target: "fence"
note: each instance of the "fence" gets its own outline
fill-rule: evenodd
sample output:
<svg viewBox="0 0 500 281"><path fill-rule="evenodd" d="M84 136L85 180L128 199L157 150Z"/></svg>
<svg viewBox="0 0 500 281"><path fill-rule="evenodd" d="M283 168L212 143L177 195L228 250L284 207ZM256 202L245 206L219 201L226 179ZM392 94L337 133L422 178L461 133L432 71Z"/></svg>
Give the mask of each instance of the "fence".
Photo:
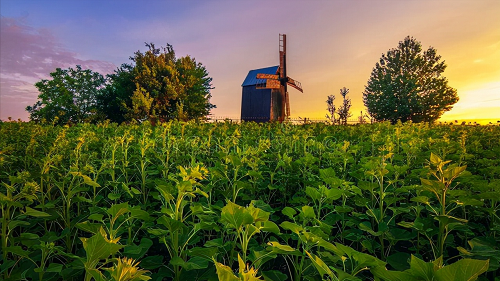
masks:
<svg viewBox="0 0 500 281"><path fill-rule="evenodd" d="M331 121L325 118L309 118L296 117L292 118L285 119L285 122L296 124L321 123L331 123ZM208 122L230 122L239 123L242 121L241 118L238 118L226 116L208 116L207 119ZM349 124L370 123L374 123L370 119L366 118L362 119L365 121L361 122L359 117L357 118L351 118L347 120L348 125ZM259 122L266 122L270 119L267 118L255 117L253 118L245 118L245 122L252 122L250 121Z"/></svg>

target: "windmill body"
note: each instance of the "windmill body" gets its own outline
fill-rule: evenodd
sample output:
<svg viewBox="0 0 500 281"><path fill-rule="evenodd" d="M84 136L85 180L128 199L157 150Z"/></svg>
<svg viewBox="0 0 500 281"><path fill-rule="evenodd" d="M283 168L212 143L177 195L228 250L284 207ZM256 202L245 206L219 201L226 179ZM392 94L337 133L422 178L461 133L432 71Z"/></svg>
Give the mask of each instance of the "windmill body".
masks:
<svg viewBox="0 0 500 281"><path fill-rule="evenodd" d="M286 34L280 34L279 46L280 64L279 66L258 69L249 71L248 75L242 85L242 96L241 121L250 121L261 122L276 121L283 122L290 114L290 108L287 87L289 85L303 93L301 83L287 76L286 63Z"/></svg>

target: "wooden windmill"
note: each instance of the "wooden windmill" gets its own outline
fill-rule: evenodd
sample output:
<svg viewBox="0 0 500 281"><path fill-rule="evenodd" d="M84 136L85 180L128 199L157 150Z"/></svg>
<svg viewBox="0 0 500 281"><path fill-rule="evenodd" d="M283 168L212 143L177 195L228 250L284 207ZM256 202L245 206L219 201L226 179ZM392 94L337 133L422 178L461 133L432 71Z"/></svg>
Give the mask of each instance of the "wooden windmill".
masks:
<svg viewBox="0 0 500 281"><path fill-rule="evenodd" d="M279 34L279 54L280 62L277 73L275 74L257 73L256 77L259 82L256 86L257 89L272 89L271 100L270 120L276 120L280 122L284 121L288 117L290 116L290 112L289 95L287 91L287 84L303 93L301 83L287 76L286 59L286 34Z"/></svg>

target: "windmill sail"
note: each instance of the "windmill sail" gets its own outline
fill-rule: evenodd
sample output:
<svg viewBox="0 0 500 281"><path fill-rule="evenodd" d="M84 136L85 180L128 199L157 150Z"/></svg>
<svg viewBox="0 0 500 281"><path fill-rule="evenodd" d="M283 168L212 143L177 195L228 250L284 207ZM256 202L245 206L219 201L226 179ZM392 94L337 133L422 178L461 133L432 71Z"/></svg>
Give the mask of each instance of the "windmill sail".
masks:
<svg viewBox="0 0 500 281"><path fill-rule="evenodd" d="M262 80L256 85L257 89L272 89L271 100L271 113L270 111L271 120L276 120L280 122L284 121L288 117L290 116L290 110L289 95L287 91L287 84L303 93L301 83L287 76L286 61L286 34L279 34L279 54L280 64L276 74L270 74L260 73L256 74L256 79Z"/></svg>

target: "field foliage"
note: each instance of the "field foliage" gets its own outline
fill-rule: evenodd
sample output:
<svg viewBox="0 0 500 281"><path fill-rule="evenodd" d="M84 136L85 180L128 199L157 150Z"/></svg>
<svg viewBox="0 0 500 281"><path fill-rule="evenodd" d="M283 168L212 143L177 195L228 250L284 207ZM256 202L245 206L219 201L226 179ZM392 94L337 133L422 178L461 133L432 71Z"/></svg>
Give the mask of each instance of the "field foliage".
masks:
<svg viewBox="0 0 500 281"><path fill-rule="evenodd" d="M499 280L500 242L500 127L384 123L350 126L232 123L186 123L173 121L154 126L105 124L96 125L54 126L17 122L0 123L1 279L6 280L393 280Z"/></svg>

